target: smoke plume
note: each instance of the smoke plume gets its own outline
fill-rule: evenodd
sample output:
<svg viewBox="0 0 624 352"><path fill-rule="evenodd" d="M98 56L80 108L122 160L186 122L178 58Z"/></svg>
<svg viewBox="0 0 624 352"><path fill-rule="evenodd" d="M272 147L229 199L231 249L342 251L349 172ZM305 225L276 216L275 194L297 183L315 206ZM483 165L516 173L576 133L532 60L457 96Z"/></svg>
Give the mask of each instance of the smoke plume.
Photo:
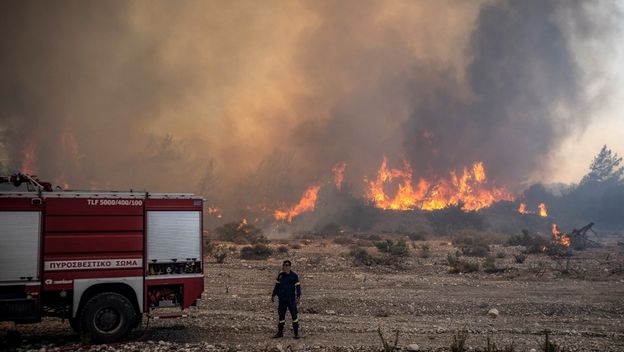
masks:
<svg viewBox="0 0 624 352"><path fill-rule="evenodd" d="M0 6L0 157L8 170L28 169L45 179L74 188L110 188L200 192L212 203L227 208L296 201L309 185L333 182L332 166L345 161L345 181L354 193L362 194L364 177L374 177L384 155L397 166L404 159L414 167L415 176L436 177L483 160L493 181L514 190L522 188L528 176L545 169L549 154L567 135L586 124L593 103L584 89L590 78L574 50L585 40L599 48L608 42L610 20L614 15L605 2L598 11L584 2L550 1L419 2L377 1L187 1L173 2L133 1L4 1Z"/></svg>

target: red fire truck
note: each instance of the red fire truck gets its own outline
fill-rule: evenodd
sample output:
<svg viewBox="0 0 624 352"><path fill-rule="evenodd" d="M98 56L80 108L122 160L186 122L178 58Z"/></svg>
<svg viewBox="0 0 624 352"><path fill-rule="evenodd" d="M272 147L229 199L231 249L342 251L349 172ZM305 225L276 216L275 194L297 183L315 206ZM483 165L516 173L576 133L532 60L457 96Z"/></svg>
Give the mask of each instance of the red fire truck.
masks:
<svg viewBox="0 0 624 352"><path fill-rule="evenodd" d="M67 318L72 328L86 339L98 343L112 342L122 338L142 321L142 315L160 307L179 307L183 309L195 305L203 291L202 248L201 244L203 200L193 194L102 191L76 191L53 189L52 185L29 175L18 174L0 177L0 205L0 321L13 321L17 323L38 323L43 315Z"/></svg>

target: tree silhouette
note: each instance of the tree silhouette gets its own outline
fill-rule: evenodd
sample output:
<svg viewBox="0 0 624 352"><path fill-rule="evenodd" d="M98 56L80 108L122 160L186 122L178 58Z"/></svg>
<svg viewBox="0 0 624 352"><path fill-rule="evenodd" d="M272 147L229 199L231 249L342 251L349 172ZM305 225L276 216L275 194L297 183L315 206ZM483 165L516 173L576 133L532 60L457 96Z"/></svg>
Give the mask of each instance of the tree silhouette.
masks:
<svg viewBox="0 0 624 352"><path fill-rule="evenodd" d="M623 159L604 145L601 149L597 156L595 156L591 164L589 173L585 175L581 181L581 184L596 183L619 183L623 181L624 170L624 166L620 166Z"/></svg>

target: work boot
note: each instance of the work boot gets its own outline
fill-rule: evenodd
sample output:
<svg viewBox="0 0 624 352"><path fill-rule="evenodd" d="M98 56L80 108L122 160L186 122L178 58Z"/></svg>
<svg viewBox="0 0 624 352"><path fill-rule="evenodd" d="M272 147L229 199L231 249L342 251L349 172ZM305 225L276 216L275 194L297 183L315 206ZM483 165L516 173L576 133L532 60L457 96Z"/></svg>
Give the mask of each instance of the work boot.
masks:
<svg viewBox="0 0 624 352"><path fill-rule="evenodd" d="M283 337L284 323L279 323L278 325L278 329L277 333L272 337L274 338L281 338Z"/></svg>
<svg viewBox="0 0 624 352"><path fill-rule="evenodd" d="M300 323L297 322L293 323L293 327L294 337L295 339L299 339L300 338L299 333L299 324Z"/></svg>

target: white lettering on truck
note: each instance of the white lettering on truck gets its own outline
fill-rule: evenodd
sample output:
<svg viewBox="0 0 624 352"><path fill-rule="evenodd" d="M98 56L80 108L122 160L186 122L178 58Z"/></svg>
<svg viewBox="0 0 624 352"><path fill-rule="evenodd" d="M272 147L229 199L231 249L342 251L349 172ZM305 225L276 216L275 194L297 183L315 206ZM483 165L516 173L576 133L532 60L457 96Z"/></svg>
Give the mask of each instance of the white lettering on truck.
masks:
<svg viewBox="0 0 624 352"><path fill-rule="evenodd" d="M90 206L143 206L143 200L129 199L87 199L87 205Z"/></svg>
<svg viewBox="0 0 624 352"><path fill-rule="evenodd" d="M44 270L47 271L74 270L96 270L100 269L127 268L142 268L143 263L141 258L125 258L123 259L107 259L85 260L68 260L46 261L44 263Z"/></svg>

